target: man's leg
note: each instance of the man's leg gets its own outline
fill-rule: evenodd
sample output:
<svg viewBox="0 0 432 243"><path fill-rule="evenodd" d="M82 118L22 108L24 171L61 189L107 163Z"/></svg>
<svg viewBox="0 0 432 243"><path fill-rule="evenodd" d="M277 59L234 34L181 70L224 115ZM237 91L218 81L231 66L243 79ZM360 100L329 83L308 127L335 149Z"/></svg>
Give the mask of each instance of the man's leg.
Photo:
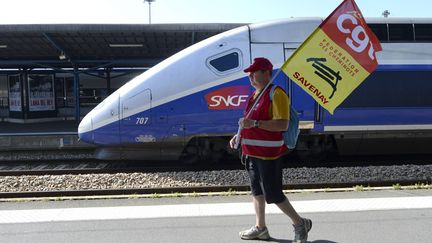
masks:
<svg viewBox="0 0 432 243"><path fill-rule="evenodd" d="M266 198L267 203L275 203L286 215L290 217L294 225L302 224L301 218L283 193L282 189L283 177L283 170L282 161L279 157L279 159L268 161L263 161L257 160L257 164L259 168L259 172L263 183L264 194Z"/></svg>
<svg viewBox="0 0 432 243"><path fill-rule="evenodd" d="M260 227L258 228L262 228L266 227L265 218L265 203L266 205L265 199L263 195L258 195L260 196L253 196L253 202L256 215L256 226Z"/></svg>
<svg viewBox="0 0 432 243"><path fill-rule="evenodd" d="M241 239L250 240L254 240L258 239L262 240L266 240L270 239L270 236L267 227L266 229L265 216L265 198L262 191L260 183L260 177L256 167L252 161L250 161L247 157L245 165L249 175L251 183L251 189L253 197L253 202L254 208L256 215L256 224L252 228L238 232Z"/></svg>
<svg viewBox="0 0 432 243"><path fill-rule="evenodd" d="M270 161L263 161L256 159L256 164L259 168L260 177L262 182L262 187L264 196L267 203L274 203L288 216L289 216L293 223L295 235L294 240L295 243L305 243L308 237L308 233L312 227L312 221L309 219L301 218L283 193L282 183L283 183L282 163L281 159L278 159Z"/></svg>
<svg viewBox="0 0 432 243"><path fill-rule="evenodd" d="M281 211L291 218L292 221L294 225L298 225L302 224L302 222L301 218L291 204L287 198L286 199L286 200L280 203L275 204L281 209Z"/></svg>

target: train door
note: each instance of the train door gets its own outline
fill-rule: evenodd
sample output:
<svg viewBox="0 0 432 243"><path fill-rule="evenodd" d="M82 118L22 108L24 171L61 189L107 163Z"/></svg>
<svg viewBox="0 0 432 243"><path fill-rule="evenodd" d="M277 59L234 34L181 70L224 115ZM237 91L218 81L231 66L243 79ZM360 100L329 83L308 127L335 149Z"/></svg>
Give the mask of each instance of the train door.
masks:
<svg viewBox="0 0 432 243"><path fill-rule="evenodd" d="M126 95L121 97L120 106L121 115L120 124L121 144L135 143L141 143L152 142L155 138L153 134L150 134L150 127L152 123L151 98L151 89L146 89L136 92L130 92Z"/></svg>
<svg viewBox="0 0 432 243"><path fill-rule="evenodd" d="M300 87L291 80L290 79L288 83L289 87L289 93L291 100L292 104L299 114L300 122L300 128L307 129L313 129L315 123L321 121L320 114L320 110L318 104ZM300 45L302 43L285 43L284 46L285 61L291 56Z"/></svg>
<svg viewBox="0 0 432 243"><path fill-rule="evenodd" d="M279 73L272 82L284 88L289 95L293 105L300 114L299 115L301 122L301 128L313 128L314 122L319 120L319 111L316 103L306 92L289 80L287 76L283 73ZM251 60L256 57L266 57L273 63L274 67L281 67L281 66L301 43L292 43L288 44L280 43L251 43Z"/></svg>

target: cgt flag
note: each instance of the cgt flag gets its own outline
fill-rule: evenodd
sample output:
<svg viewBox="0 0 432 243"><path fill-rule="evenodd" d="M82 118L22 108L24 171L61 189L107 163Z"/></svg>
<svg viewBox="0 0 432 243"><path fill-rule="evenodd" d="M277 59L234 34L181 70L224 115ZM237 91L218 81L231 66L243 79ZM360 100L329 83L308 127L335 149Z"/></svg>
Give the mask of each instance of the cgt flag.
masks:
<svg viewBox="0 0 432 243"><path fill-rule="evenodd" d="M332 114L338 105L342 103L354 89L360 85L376 68L378 64L375 53L382 50L379 42L375 35L368 27L359 9L354 0L345 0L321 24L283 65L280 69L292 80L306 91L310 95L322 106Z"/></svg>

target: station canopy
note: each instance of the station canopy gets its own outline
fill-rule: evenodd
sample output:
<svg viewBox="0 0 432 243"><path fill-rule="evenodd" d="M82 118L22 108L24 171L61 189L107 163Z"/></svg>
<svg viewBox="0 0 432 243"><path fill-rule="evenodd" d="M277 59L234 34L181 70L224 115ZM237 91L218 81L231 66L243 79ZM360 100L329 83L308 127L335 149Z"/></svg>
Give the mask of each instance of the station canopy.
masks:
<svg viewBox="0 0 432 243"><path fill-rule="evenodd" d="M193 44L219 33L244 25L244 24L123 24L64 24L42 25L0 25L0 69L13 69L52 68L56 69L67 68L102 68L125 67L151 67L179 51Z"/></svg>

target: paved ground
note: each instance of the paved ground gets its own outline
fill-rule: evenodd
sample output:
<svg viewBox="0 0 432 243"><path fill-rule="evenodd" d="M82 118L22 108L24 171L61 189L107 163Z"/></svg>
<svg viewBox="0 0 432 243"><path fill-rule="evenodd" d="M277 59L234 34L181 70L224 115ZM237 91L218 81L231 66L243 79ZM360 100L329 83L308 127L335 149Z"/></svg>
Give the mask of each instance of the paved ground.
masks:
<svg viewBox="0 0 432 243"><path fill-rule="evenodd" d="M250 196L226 196L222 197L189 197L175 198L96 200L21 202L0 202L0 242L188 242L192 243L203 242L242 242L238 236L238 231L250 227L254 221L253 210L250 201ZM301 215L313 219L313 227L309 237L309 242L331 243L336 242L429 242L432 236L432 190L409 190L395 191L335 193L307 193L287 194ZM282 214L271 204L267 209L267 223L274 242L290 242L293 237L292 227L287 217Z"/></svg>

